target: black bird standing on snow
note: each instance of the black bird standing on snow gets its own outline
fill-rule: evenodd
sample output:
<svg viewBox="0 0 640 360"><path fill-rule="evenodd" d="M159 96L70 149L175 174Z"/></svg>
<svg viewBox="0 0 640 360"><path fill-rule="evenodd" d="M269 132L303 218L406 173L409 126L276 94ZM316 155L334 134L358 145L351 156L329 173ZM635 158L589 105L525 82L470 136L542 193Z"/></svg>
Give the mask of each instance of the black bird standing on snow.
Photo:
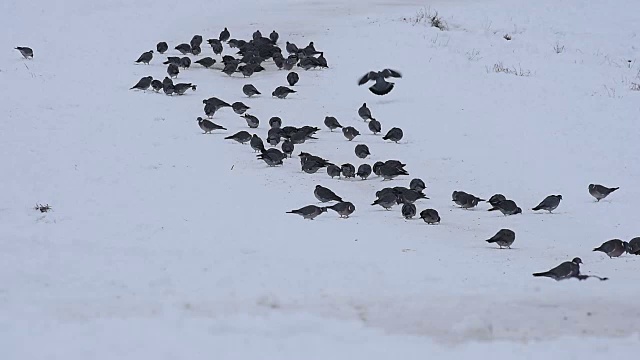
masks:
<svg viewBox="0 0 640 360"><path fill-rule="evenodd" d="M370 81L375 81L374 85L370 86L369 90L373 93L380 96L388 94L394 87L394 83L385 81L385 79L390 77L401 78L402 76L398 71L390 69L386 69L377 72L371 71L366 74L358 81L358 85L362 85Z"/></svg>

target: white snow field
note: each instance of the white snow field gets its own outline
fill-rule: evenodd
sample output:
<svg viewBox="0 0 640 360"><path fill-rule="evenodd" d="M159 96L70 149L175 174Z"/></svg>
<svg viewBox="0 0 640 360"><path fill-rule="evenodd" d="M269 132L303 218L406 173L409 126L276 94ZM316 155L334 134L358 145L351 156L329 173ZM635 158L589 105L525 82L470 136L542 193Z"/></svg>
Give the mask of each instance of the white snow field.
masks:
<svg viewBox="0 0 640 360"><path fill-rule="evenodd" d="M215 1L121 0L87 1L4 0L0 9L0 85L0 162L0 359L482 359L601 359L605 356L632 357L640 344L640 256L626 255L612 259L592 249L608 239L638 237L640 93L631 89L640 81L640 4L636 1L539 0L417 1ZM329 61L329 69L303 71L296 93L283 100L268 96L287 76L268 60L267 70L246 79L193 65L175 81L196 83L198 90L179 97L129 90L142 76L166 77L164 58L178 54L173 47L197 34L215 38L226 25L234 38L249 39L255 30L280 32L280 46L289 40L302 47L312 40ZM247 103L262 122L256 133L265 138L270 116L281 116L285 125L321 127L318 139L295 147L340 164L400 159L411 175L384 182L374 176L365 181L330 179L323 169L312 175L301 172L298 156L273 169L256 159L251 148L222 138L248 127L230 108L218 111L213 120L229 129L204 136L195 119L202 115L202 99L213 97ZM443 219L435 226L401 218L399 206L390 211L371 205L376 191L388 186L406 186L414 176L426 181L429 200L417 200L418 211L435 207ZM356 205L356 212L346 221L331 211L312 221L285 212L317 202L312 191L320 183ZM522 206L524 214L506 217L483 203L473 210L457 209L450 199L453 190L463 190L485 198L501 192ZM609 281L560 281L530 276L578 256L583 259L582 273L610 277ZM379 98L355 83L365 72L390 67L404 73L391 93ZM401 127L406 135L398 145L371 134L356 112L365 101L384 128ZM352 142L322 125L327 114L363 133ZM485 241L503 227L517 232L513 250L501 250ZM168 41L171 50L146 65L133 64L141 53L154 48L158 41ZM530 210L549 194L563 194L563 201L553 215ZM590 182L621 188L597 204L586 190ZM429 26L419 14L436 11L449 27L445 32ZM240 91L245 83L253 83L264 95L248 99ZM364 161L355 157L354 146L367 143L373 155ZM35 59L23 60L15 46L32 46ZM33 210L35 203L51 204L48 214ZM494 73L494 65L500 64L518 74ZM214 55L205 41L201 57Z"/></svg>

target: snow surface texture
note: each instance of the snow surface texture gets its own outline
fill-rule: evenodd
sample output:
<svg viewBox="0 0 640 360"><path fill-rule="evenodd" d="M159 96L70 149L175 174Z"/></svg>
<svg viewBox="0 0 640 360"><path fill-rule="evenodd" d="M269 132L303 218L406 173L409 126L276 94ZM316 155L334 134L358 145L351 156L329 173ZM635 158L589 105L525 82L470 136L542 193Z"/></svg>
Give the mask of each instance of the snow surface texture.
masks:
<svg viewBox="0 0 640 360"><path fill-rule="evenodd" d="M587 359L629 354L640 345L639 257L610 258L590 250L607 239L640 236L637 224L640 93L630 90L640 69L638 43L640 13L637 1L490 1L290 1L234 2L145 0L127 1L7 1L0 12L0 80L4 87L0 107L0 155L5 173L0 179L0 339L3 359L311 359L466 358L490 353L494 359L558 357ZM288 40L304 47L311 39L326 54L330 69L302 72L296 93L281 101L268 95L277 85L286 85L284 71L268 70L246 79L195 66L180 73L177 82L194 82L199 89L179 98L127 90L143 76L165 77L164 56L156 54L149 67L132 61L164 39L172 47L196 34L215 38L225 25L236 38L249 38L255 29L279 31L281 44ZM412 176L387 182L331 179L323 172L302 174L297 156L277 168L268 168L249 148L222 138L246 127L245 121L225 108L214 119L229 131L203 136L194 118L202 115L202 99L213 96L247 103L262 122L256 133L265 138L269 116L280 116L286 125L323 127L318 140L296 147L336 162L362 164L352 151L357 143L367 143L373 155L366 162L399 158ZM436 226L402 219L399 206L390 212L369 205L381 187L407 185L412 177L424 178L430 200L418 200L418 211L431 206L439 211L443 222ZM325 185L356 205L357 211L346 221L330 211L311 222L284 212L315 202L314 185ZM486 210L486 203L469 212L453 206L452 190L463 190L486 198L499 191L518 202L525 214L508 217ZM530 276L577 256L583 257L583 272L611 277L609 281L556 281ZM355 83L364 72L387 67L404 72L389 96L377 97ZM400 144L384 142L357 117L357 108L366 101L385 131L396 125L406 132ZM321 123L328 114L363 133L350 143L338 132L330 133ZM484 241L505 226L518 234L512 250L500 250ZM554 215L529 211L546 195L558 193L565 198ZM593 182L622 188L598 204L589 196L586 185ZM446 32L415 20L421 11L435 11L449 24ZM239 89L251 82L266 95L248 100ZM32 46L36 58L23 60L14 46ZM31 209L36 202L50 204L53 210L45 215ZM499 63L526 76L492 72ZM202 56L213 56L205 42Z"/></svg>

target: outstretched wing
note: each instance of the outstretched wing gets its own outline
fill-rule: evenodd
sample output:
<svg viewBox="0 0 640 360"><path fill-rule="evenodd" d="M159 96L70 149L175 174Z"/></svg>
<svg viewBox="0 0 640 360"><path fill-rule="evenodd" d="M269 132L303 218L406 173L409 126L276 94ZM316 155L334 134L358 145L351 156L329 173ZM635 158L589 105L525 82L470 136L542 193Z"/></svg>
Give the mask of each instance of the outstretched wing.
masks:
<svg viewBox="0 0 640 360"><path fill-rule="evenodd" d="M376 73L372 71L371 71L366 74L358 81L358 85L362 85L371 80L373 80Z"/></svg>
<svg viewBox="0 0 640 360"><path fill-rule="evenodd" d="M398 71L390 69L384 69L382 72L382 76L386 78L391 77L400 78L403 76Z"/></svg>

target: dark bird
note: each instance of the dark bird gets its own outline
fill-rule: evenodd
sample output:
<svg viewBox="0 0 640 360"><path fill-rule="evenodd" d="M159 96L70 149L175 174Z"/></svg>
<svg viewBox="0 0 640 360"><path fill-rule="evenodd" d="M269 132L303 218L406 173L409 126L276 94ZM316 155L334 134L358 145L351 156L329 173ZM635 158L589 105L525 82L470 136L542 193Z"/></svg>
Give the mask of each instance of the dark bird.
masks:
<svg viewBox="0 0 640 360"><path fill-rule="evenodd" d="M183 43L176 46L175 49L179 51L182 55L191 54L191 47L189 44Z"/></svg>
<svg viewBox="0 0 640 360"><path fill-rule="evenodd" d="M242 89L243 93L249 97L256 95L260 95L261 93L251 84L245 84Z"/></svg>
<svg viewBox="0 0 640 360"><path fill-rule="evenodd" d="M486 200L477 197L471 194L461 191L454 191L452 195L452 200L458 205L465 209L469 209L477 206L478 202Z"/></svg>
<svg viewBox="0 0 640 360"><path fill-rule="evenodd" d="M287 95L292 94L290 93L294 93L297 91L288 88L284 86L279 86L272 92L272 96L276 97L280 99L283 99L287 97Z"/></svg>
<svg viewBox="0 0 640 360"><path fill-rule="evenodd" d="M493 211L498 210L503 213L504 216L511 215L520 214L522 213L522 209L516 205L516 203L512 200L507 200L504 200L496 202L491 209L487 210L489 211Z"/></svg>
<svg viewBox="0 0 640 360"><path fill-rule="evenodd" d="M511 246L515 240L515 232L509 229L501 229L493 236L485 242L491 243L495 243L501 248L505 247L510 249L510 245Z"/></svg>
<svg viewBox="0 0 640 360"><path fill-rule="evenodd" d="M205 57L194 62L198 64L199 64L208 69L209 68L213 66L216 62L216 60L210 57Z"/></svg>
<svg viewBox="0 0 640 360"><path fill-rule="evenodd" d="M180 59L180 64L178 65L184 69L188 69L189 68L191 64L191 60L190 58L185 56Z"/></svg>
<svg viewBox="0 0 640 360"><path fill-rule="evenodd" d="M262 140L257 134L253 134L251 139L250 142L250 146L254 151L258 152L258 151L262 152L266 150L265 149L264 144Z"/></svg>
<svg viewBox="0 0 640 360"><path fill-rule="evenodd" d="M150 75L145 77L141 78L134 86L129 89L133 89L146 91L150 86L153 79Z"/></svg>
<svg viewBox="0 0 640 360"><path fill-rule="evenodd" d="M550 213L558 207L562 199L562 195L549 195L538 205L535 207L531 209L535 211L540 210L545 210L550 212L548 213Z"/></svg>
<svg viewBox="0 0 640 360"><path fill-rule="evenodd" d="M340 178L341 172L341 168L336 165L332 164L329 164L327 167L327 174L332 178L336 177Z"/></svg>
<svg viewBox="0 0 640 360"><path fill-rule="evenodd" d="M237 114L240 115L244 114L246 111L250 109L250 107L241 102L238 101L233 103L232 106L233 111Z"/></svg>
<svg viewBox="0 0 640 360"><path fill-rule="evenodd" d="M582 264L582 260L577 257L570 261L564 262L556 267L548 271L539 273L534 273L533 276L536 277L549 277L557 281L574 277L579 279L580 271L580 264Z"/></svg>
<svg viewBox="0 0 640 360"><path fill-rule="evenodd" d="M371 154L368 147L364 144L357 144L355 148L355 153L358 158L364 159Z"/></svg>
<svg viewBox="0 0 640 360"><path fill-rule="evenodd" d="M590 184L588 187L589 192L598 202L606 197L613 192L619 189L619 187L609 188L599 184Z"/></svg>
<svg viewBox="0 0 640 360"><path fill-rule="evenodd" d="M364 104L358 109L358 115L365 121L370 120L374 120L374 117L373 119L372 114L366 103L362 103Z"/></svg>
<svg viewBox="0 0 640 360"><path fill-rule="evenodd" d="M409 175L409 173L405 170L403 168L388 164L385 164L381 166L380 165L379 170L380 176L382 176L384 181L385 180L390 180L398 176L403 175Z"/></svg>
<svg viewBox="0 0 640 360"><path fill-rule="evenodd" d="M195 55L193 56L198 56L202 51L200 46L192 46L191 50L191 54Z"/></svg>
<svg viewBox="0 0 640 360"><path fill-rule="evenodd" d="M256 117L252 115L248 114L245 113L245 114L240 117L243 117L246 121L246 122L250 129L251 128L257 128L259 125L259 119Z"/></svg>
<svg viewBox="0 0 640 360"><path fill-rule="evenodd" d="M190 42L190 46L193 48L194 47L200 47L203 41L203 37L200 35L194 35L191 40Z"/></svg>
<svg viewBox="0 0 640 360"><path fill-rule="evenodd" d="M178 66L177 66L173 64L169 64L167 68L167 74L172 78L177 78L177 76L179 73L180 72Z"/></svg>
<svg viewBox="0 0 640 360"><path fill-rule="evenodd" d="M378 176L382 176L380 174L380 169L384 164L384 162L378 161L377 162L376 161L372 167L373 173Z"/></svg>
<svg viewBox="0 0 640 360"><path fill-rule="evenodd" d="M371 205L378 205L382 207L386 210L390 210L393 206L397 204L397 200L396 196L392 193L388 192L390 193L385 193L383 194L374 201Z"/></svg>
<svg viewBox="0 0 640 360"><path fill-rule="evenodd" d="M359 177L363 180L365 180L371 175L372 171L372 169L370 165L366 164L361 164L358 168L356 174Z"/></svg>
<svg viewBox="0 0 640 360"><path fill-rule="evenodd" d="M371 92L377 95L384 95L389 93L394 87L394 83L385 81L385 79L391 77L398 78L402 78L401 74L397 71L390 69L386 69L377 72L371 71L363 76L358 82L358 85L362 85L370 81L375 81L374 85L370 86L369 89Z"/></svg>
<svg viewBox="0 0 640 360"><path fill-rule="evenodd" d="M374 119L373 119L368 123L368 127L371 132L375 135L381 132L381 126L380 122Z"/></svg>
<svg viewBox="0 0 640 360"><path fill-rule="evenodd" d="M267 150L261 150L261 154L257 154L257 158L264 161L268 166L273 167L280 165L283 165L283 160L286 159L286 155L279 150L274 148L271 148Z"/></svg>
<svg viewBox="0 0 640 360"><path fill-rule="evenodd" d="M314 196L321 202L325 202L334 201L341 202L343 201L341 197L337 195L331 190L327 188L320 185L316 185L314 192Z"/></svg>
<svg viewBox="0 0 640 360"><path fill-rule="evenodd" d="M282 151L287 155L292 158L292 154L295 148L295 146L293 142L289 140L284 140L281 146Z"/></svg>
<svg viewBox="0 0 640 360"><path fill-rule="evenodd" d="M209 39L207 41L211 47L214 54L219 55L223 52L223 46L220 40L216 39Z"/></svg>
<svg viewBox="0 0 640 360"><path fill-rule="evenodd" d="M156 49L158 53L163 54L168 50L168 44L165 42L160 42L156 44Z"/></svg>
<svg viewBox="0 0 640 360"><path fill-rule="evenodd" d="M204 131L203 135L204 134L210 133L215 130L227 130L227 129L223 127L208 120L198 117L197 119L199 127Z"/></svg>
<svg viewBox="0 0 640 360"><path fill-rule="evenodd" d="M165 77L165 78L162 83L163 88L163 92L167 95L173 95L174 89L173 81L168 77Z"/></svg>
<svg viewBox="0 0 640 360"><path fill-rule="evenodd" d="M426 223L431 225L432 224L440 223L440 217L438 213L435 209L426 209L420 212L420 218Z"/></svg>
<svg viewBox="0 0 640 360"><path fill-rule="evenodd" d="M403 217L407 220L411 219L412 218L416 215L417 211L416 207L414 204L410 203L404 203L402 207L401 212Z"/></svg>
<svg viewBox="0 0 640 360"><path fill-rule="evenodd" d="M250 141L252 137L252 136L249 132L245 131L241 131L234 134L230 136L224 138L226 139L230 139L242 144L244 144Z"/></svg>
<svg viewBox="0 0 640 360"><path fill-rule="evenodd" d="M324 124L332 131L335 129L340 128L342 128L342 126L335 117L331 116L326 116L324 120Z"/></svg>
<svg viewBox="0 0 640 360"><path fill-rule="evenodd" d="M270 128L268 131L267 138L267 142L272 146L276 146L281 140L281 138L282 130L278 128Z"/></svg>
<svg viewBox="0 0 640 360"><path fill-rule="evenodd" d="M163 64L167 65L169 64L173 64L177 66L180 66L181 57L177 57L169 56L165 62L164 60Z"/></svg>
<svg viewBox="0 0 640 360"><path fill-rule="evenodd" d="M299 215L306 219L312 220L319 215L327 211L327 207L320 207L313 205L309 205L302 208L295 210L290 211L286 213L291 213Z"/></svg>
<svg viewBox="0 0 640 360"><path fill-rule="evenodd" d="M151 84L150 84L153 90L157 92L159 92L161 89L162 91L163 86L162 82L159 80L154 80L156 79L152 80Z"/></svg>
<svg viewBox="0 0 640 360"><path fill-rule="evenodd" d="M352 141L356 136L360 135L359 131L353 127L349 126L345 127L343 127L342 130L343 134L347 140Z"/></svg>
<svg viewBox="0 0 640 360"><path fill-rule="evenodd" d="M279 34L274 30L270 33L269 38L273 44L276 44L279 38Z"/></svg>
<svg viewBox="0 0 640 360"><path fill-rule="evenodd" d="M225 27L223 31L219 34L219 41L225 42L223 41L228 41L230 37L230 33L226 27Z"/></svg>
<svg viewBox="0 0 640 360"><path fill-rule="evenodd" d="M299 75L295 72L289 72L287 76L287 81L290 86L294 86L299 80Z"/></svg>
<svg viewBox="0 0 640 360"><path fill-rule="evenodd" d="M236 62L230 62L226 64L225 63L223 70L221 71L229 76L231 76L237 71L238 65L238 63Z"/></svg>
<svg viewBox="0 0 640 360"><path fill-rule="evenodd" d="M606 254L611 258L615 257L619 257L620 255L624 254L625 251L629 250L629 243L626 242L619 239L614 239L612 240L608 240L598 247L593 249L593 251L597 251L602 252Z"/></svg>
<svg viewBox="0 0 640 360"><path fill-rule="evenodd" d="M350 215L355 211L355 207L353 203L349 202L339 202L339 203L332 205L327 208L335 211L339 214L341 218L349 218Z"/></svg>
<svg viewBox="0 0 640 360"><path fill-rule="evenodd" d="M403 131L399 128L395 127L391 129L387 132L387 134L381 139L385 140L389 140L394 142L397 143L403 138Z"/></svg>
<svg viewBox="0 0 640 360"><path fill-rule="evenodd" d="M639 255L640 255L640 237L636 237L632 239L629 242L628 250L627 250L630 254Z"/></svg>
<svg viewBox="0 0 640 360"><path fill-rule="evenodd" d="M354 178L356 175L356 171L355 166L349 163L346 163L341 165L341 171L342 175L346 178Z"/></svg>
<svg viewBox="0 0 640 360"><path fill-rule="evenodd" d="M287 41L286 44L286 48L285 46L286 51L290 54L298 54L299 52L299 50L297 46L293 43L291 43Z"/></svg>
<svg viewBox="0 0 640 360"><path fill-rule="evenodd" d="M493 194L495 195L491 196L489 200L487 200L492 206L492 208L488 210L490 211L495 210L498 210L498 206L497 208L498 203L502 201L507 200L505 196L501 194Z"/></svg>
<svg viewBox="0 0 640 360"><path fill-rule="evenodd" d="M190 89L194 91L196 90L197 85L194 85L190 83L179 83L174 85L174 92L178 95L184 95L185 92Z"/></svg>
<svg viewBox="0 0 640 360"><path fill-rule="evenodd" d="M148 65L151 60L152 60L153 56L153 50L151 50L141 54L139 58L134 62L139 63L143 63Z"/></svg>
<svg viewBox="0 0 640 360"><path fill-rule="evenodd" d="M280 128L282 125L282 120L280 117L274 116L275 117L271 117L269 121L269 126L272 128Z"/></svg>
<svg viewBox="0 0 640 360"><path fill-rule="evenodd" d="M424 181L419 178L415 178L410 181L409 189L416 191L421 192L425 189L426 189L426 185L425 185Z"/></svg>
<svg viewBox="0 0 640 360"><path fill-rule="evenodd" d="M33 50L29 47L23 47L19 46L14 49L18 50L25 59L33 58Z"/></svg>

